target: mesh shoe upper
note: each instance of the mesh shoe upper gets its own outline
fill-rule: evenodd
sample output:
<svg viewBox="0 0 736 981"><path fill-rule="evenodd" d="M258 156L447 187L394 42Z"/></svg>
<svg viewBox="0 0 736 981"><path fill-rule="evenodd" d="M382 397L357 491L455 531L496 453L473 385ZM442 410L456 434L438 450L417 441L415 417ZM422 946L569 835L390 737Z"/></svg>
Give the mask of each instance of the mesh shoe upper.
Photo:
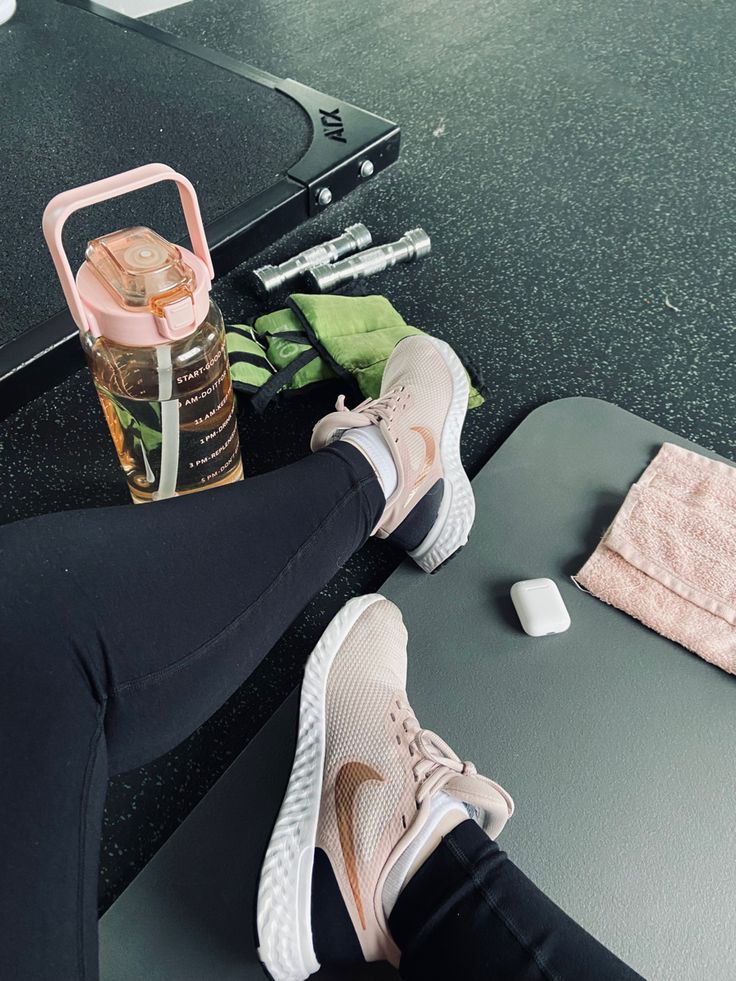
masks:
<svg viewBox="0 0 736 981"><path fill-rule="evenodd" d="M312 449L317 449L340 437L347 429L377 424L392 452L398 475L397 489L389 500L375 533L386 538L404 521L410 511L444 475L439 447L443 426L452 400L453 386L451 374L440 352L427 337L417 335L405 338L397 345L386 366L379 399L364 401L353 410L346 409L343 396L338 400L337 411L326 416L315 427L312 439Z"/></svg>
<svg viewBox="0 0 736 981"><path fill-rule="evenodd" d="M475 806L489 832L497 834L514 808L511 799L497 784L476 775L470 764L462 764L448 746L431 733L420 729L406 697L406 633L400 612L391 602L380 600L368 607L351 629L332 663L326 689L326 749L316 847L322 849L328 858L366 960L387 959L397 964L399 953L388 932L383 911L382 888L389 871L427 819L431 795L441 790Z"/></svg>

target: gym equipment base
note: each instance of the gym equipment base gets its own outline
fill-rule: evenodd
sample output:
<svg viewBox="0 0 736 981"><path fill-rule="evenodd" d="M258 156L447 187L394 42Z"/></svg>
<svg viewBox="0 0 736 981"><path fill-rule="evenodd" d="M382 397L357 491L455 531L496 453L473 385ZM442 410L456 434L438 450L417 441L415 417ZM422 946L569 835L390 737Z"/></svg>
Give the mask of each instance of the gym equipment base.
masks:
<svg viewBox="0 0 736 981"><path fill-rule="evenodd" d="M0 418L52 386L84 364L75 326L66 307L39 227L44 207L57 192L150 162L166 162L189 177L197 188L216 274L228 271L387 168L399 157L400 129L394 123L339 98L263 70L87 0L25 0L10 25L0 33L0 123L4 152L0 183L5 210L0 232L0 252L5 257L3 314L0 318ZM73 216L64 233L72 267L80 265L88 239L113 229L143 222L173 241L187 243L175 199L156 188L131 202L106 202L100 211Z"/></svg>
<svg viewBox="0 0 736 981"><path fill-rule="evenodd" d="M736 838L732 835L736 761L733 751L735 679L576 588L570 579L589 555L634 482L665 440L700 449L663 429L599 400L580 398L555 401L530 414L476 477L477 519L468 547L437 576L428 577L406 562L380 591L401 607L409 632L409 695L420 722L444 736L463 759L470 759L513 794L518 810L499 839L513 860L565 909L645 977L698 981L730 981L736 961ZM101 981L262 981L254 943L254 905L259 867L288 777L296 732L297 693L292 695L101 920ZM536 639L523 635L508 595L512 582L544 575L557 581L573 622L567 633ZM318 977L351 979L396 977L390 967L321 972Z"/></svg>

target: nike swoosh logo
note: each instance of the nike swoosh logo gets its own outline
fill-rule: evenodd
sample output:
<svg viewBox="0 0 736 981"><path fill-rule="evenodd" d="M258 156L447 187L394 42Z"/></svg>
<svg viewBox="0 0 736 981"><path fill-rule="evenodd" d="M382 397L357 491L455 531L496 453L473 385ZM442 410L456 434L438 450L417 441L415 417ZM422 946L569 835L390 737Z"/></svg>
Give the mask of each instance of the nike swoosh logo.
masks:
<svg viewBox="0 0 736 981"><path fill-rule="evenodd" d="M407 508L413 499L420 485L426 477L434 464L436 457L436 444L432 434L426 427L412 427L412 431L416 432L420 436L424 442L425 448L425 458L422 466L418 472L411 489L404 503L404 508Z"/></svg>
<svg viewBox="0 0 736 981"><path fill-rule="evenodd" d="M335 799L336 817L341 848L348 878L362 928L366 930L366 924L359 883L355 847L355 829L354 810L357 794L362 784L368 781L384 781L383 776L367 764L355 760L343 765L338 772L335 781Z"/></svg>

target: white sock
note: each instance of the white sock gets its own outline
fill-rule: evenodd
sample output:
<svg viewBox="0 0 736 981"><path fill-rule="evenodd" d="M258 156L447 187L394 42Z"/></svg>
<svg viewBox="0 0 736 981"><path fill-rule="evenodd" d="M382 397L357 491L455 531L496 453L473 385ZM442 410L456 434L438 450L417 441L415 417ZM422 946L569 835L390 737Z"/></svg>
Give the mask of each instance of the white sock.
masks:
<svg viewBox="0 0 736 981"><path fill-rule="evenodd" d="M398 477L393 457L390 449L377 425L371 425L366 427L347 429L340 439L348 442L360 449L372 465L381 484L385 498L389 499L397 487Z"/></svg>
<svg viewBox="0 0 736 981"><path fill-rule="evenodd" d="M469 818L469 813L464 804L440 790L432 799L428 818L420 832L396 862L387 877L383 888L382 899L384 914L388 918L401 892L413 873L416 860L436 833L440 824L445 823L448 829Z"/></svg>

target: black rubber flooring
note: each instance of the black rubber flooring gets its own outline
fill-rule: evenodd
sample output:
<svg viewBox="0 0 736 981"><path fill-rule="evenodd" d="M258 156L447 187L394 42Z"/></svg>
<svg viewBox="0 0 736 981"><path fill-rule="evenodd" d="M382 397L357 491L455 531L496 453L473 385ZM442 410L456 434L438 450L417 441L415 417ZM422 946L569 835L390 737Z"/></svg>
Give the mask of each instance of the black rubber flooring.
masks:
<svg viewBox="0 0 736 981"><path fill-rule="evenodd" d="M303 5L269 0L251 6L235 0L195 0L151 20L271 71L341 95L402 124L402 162L258 259L283 258L360 219L384 242L421 223L433 237L431 257L373 280L410 321L447 339L480 368L491 391L487 404L469 417L464 437L465 461L474 472L530 409L548 400L576 394L601 397L731 458L736 415L734 265L736 246L736 120L732 108L736 69L736 10L730 0L659 0L643 5L630 0L489 0L379 0L363 5L318 0ZM297 680L304 660L329 618L350 595L377 588L399 558L382 543L371 542L318 597L246 685L212 720L169 756L110 784L101 875L101 901L108 904L198 800ZM0 425L4 520L51 509L126 501L88 380L80 374ZM310 428L335 394L325 391L257 416L242 412L241 436L250 473L282 465L306 452ZM228 319L239 319L253 309L242 268L217 285L217 295ZM228 195L244 174L218 157L208 175ZM171 161L187 173L186 156Z"/></svg>

